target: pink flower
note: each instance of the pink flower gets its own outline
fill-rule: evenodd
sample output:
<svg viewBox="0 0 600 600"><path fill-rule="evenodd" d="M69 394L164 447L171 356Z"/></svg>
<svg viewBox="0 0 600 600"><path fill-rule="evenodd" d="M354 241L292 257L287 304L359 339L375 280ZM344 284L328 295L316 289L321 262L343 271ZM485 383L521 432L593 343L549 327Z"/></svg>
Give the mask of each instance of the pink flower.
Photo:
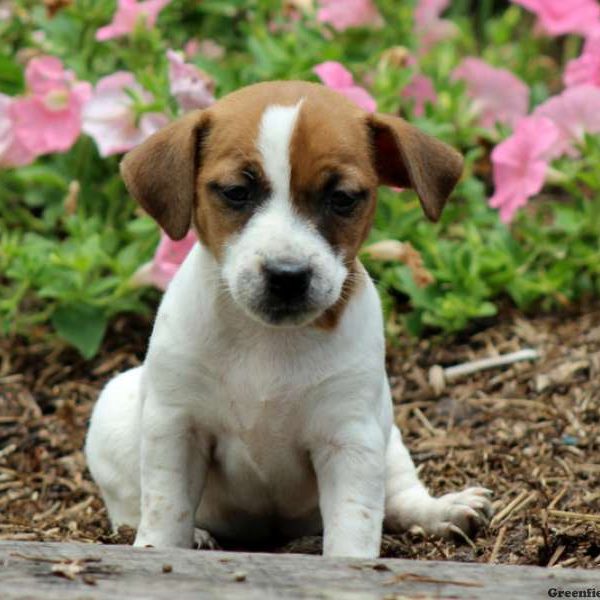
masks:
<svg viewBox="0 0 600 600"><path fill-rule="evenodd" d="M550 119L558 129L558 136L552 148L552 158L565 154L575 157L578 153L575 145L582 141L585 133L594 134L600 133L600 88L587 85L567 89L559 95L551 98L536 108L533 115Z"/></svg>
<svg viewBox="0 0 600 600"><path fill-rule="evenodd" d="M13 4L11 0L0 0L0 22L4 21L8 21L12 16L14 9L12 5Z"/></svg>
<svg viewBox="0 0 600 600"><path fill-rule="evenodd" d="M163 232L161 232L161 238L154 256L151 262L146 263L139 268L133 276L131 280L132 284L137 286L148 285L153 285L160 289L165 290L168 284L172 279L194 245L198 241L194 231L190 230L185 238L179 241L173 241Z"/></svg>
<svg viewBox="0 0 600 600"><path fill-rule="evenodd" d="M96 33L96 40L103 41L127 35L133 32L138 22L143 21L146 27L150 28L154 27L159 13L172 0L146 0L142 2L137 2L137 0L118 0L118 4L117 9L110 24L99 29Z"/></svg>
<svg viewBox="0 0 600 600"><path fill-rule="evenodd" d="M91 85L86 82L76 82L74 74L70 71L65 71L60 60L49 55L31 59L26 69L25 76L29 93L25 96L13 99L8 105L4 100L6 118L11 122L10 132L11 140L10 148L4 151L9 154L2 159L7 163L17 165L29 163L37 156L53 152L64 152L70 149L80 135L81 129L81 118L83 107L91 95Z"/></svg>
<svg viewBox="0 0 600 600"><path fill-rule="evenodd" d="M169 49L167 52L167 58L169 62L169 71L170 91L184 111L204 108L212 104L215 100L213 95L214 87L214 81L205 73L193 64L185 63L181 54Z"/></svg>
<svg viewBox="0 0 600 600"><path fill-rule="evenodd" d="M14 124L11 109L14 99L3 94L0 94L0 167L10 167L21 166L29 164L35 160L36 155L15 138L14 131Z"/></svg>
<svg viewBox="0 0 600 600"><path fill-rule="evenodd" d="M440 18L441 13L448 7L450 0L418 0L414 15L415 22L414 31L419 40L420 52L422 54L426 53L439 42L454 36L458 31L456 25L450 21Z"/></svg>
<svg viewBox="0 0 600 600"><path fill-rule="evenodd" d="M74 81L74 74L70 71L65 71L61 62L58 58L51 56L43 56L29 61L25 71L25 77L29 91L38 95L45 95L52 92L66 88Z"/></svg>
<svg viewBox="0 0 600 600"><path fill-rule="evenodd" d="M559 134L555 125L548 118L533 116L522 119L517 125L514 134L495 147L492 153L493 173L495 192L489 202L489 206L500 209L500 217L503 222L509 223L519 208L525 205L530 197L540 192L543 186L552 148Z"/></svg>
<svg viewBox="0 0 600 600"><path fill-rule="evenodd" d="M332 61L328 61L315 66L313 70L321 80L324 85L342 94L368 112L374 112L376 109L376 102L372 96L363 88L355 85L352 74L340 63Z"/></svg>
<svg viewBox="0 0 600 600"><path fill-rule="evenodd" d="M373 26L378 27L382 25L383 21L381 16L372 0L319 0L320 7L317 13L317 20L322 23L329 23L338 31L343 31L349 28L365 26Z"/></svg>
<svg viewBox="0 0 600 600"><path fill-rule="evenodd" d="M484 127L493 127L497 121L512 126L527 113L529 100L529 89L523 82L508 70L493 67L484 61L476 58L469 57L464 59L453 72L452 78L465 81L468 95L473 99L473 110L478 116L479 123Z"/></svg>
<svg viewBox="0 0 600 600"><path fill-rule="evenodd" d="M421 74L416 74L408 84L402 89L401 96L414 101L414 116L422 116L425 111L425 104L428 102L434 104L437 100L437 95L432 80L428 77Z"/></svg>
<svg viewBox="0 0 600 600"><path fill-rule="evenodd" d="M571 61L567 64L564 76L564 82L567 87L590 84L600 88L600 33L587 39L580 57Z"/></svg>
<svg viewBox="0 0 600 600"><path fill-rule="evenodd" d="M140 143L168 122L167 116L162 113L149 112L142 115L137 124L133 100L127 93L126 89L136 94L142 102L150 103L153 99L152 94L142 88L131 73L120 71L102 79L97 83L92 98L86 105L83 116L83 130L94 139L98 146L100 155L104 157L114 154L126 152Z"/></svg>
<svg viewBox="0 0 600 600"><path fill-rule="evenodd" d="M587 34L599 26L600 14L600 6L596 0L511 0L515 3L524 7L537 15L541 27L548 33L552 35L561 35L571 33Z"/></svg>
<svg viewBox="0 0 600 600"><path fill-rule="evenodd" d="M201 55L210 60L217 60L222 59L225 55L225 48L213 40L211 39L207 39L200 41L195 38L192 38L185 44L184 49L185 57L189 59L193 58L197 55Z"/></svg>
<svg viewBox="0 0 600 600"><path fill-rule="evenodd" d="M12 142L12 121L9 113L9 109L12 99L8 96L0 93L0 156L2 156L10 146Z"/></svg>
<svg viewBox="0 0 600 600"><path fill-rule="evenodd" d="M184 44L184 54L187 59L192 59L200 53L200 41L196 38L191 38Z"/></svg>

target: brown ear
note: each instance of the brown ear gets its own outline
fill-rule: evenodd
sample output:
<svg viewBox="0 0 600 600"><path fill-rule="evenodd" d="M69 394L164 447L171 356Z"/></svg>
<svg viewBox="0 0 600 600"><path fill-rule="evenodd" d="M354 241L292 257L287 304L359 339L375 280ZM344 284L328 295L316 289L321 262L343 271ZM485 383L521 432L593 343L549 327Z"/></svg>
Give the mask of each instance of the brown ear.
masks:
<svg viewBox="0 0 600 600"><path fill-rule="evenodd" d="M399 117L381 114L369 115L368 120L372 133L375 158L375 166L381 185L413 188L419 197L425 214L433 221L438 221L446 200L461 176L463 165L463 160L460 154L448 145L422 132Z"/></svg>
<svg viewBox="0 0 600 600"><path fill-rule="evenodd" d="M202 139L208 124L208 115L203 111L194 111L161 129L125 156L120 165L120 171L129 192L158 223L172 239L177 240L184 238L190 227L196 189L196 178L199 165L199 152Z"/></svg>

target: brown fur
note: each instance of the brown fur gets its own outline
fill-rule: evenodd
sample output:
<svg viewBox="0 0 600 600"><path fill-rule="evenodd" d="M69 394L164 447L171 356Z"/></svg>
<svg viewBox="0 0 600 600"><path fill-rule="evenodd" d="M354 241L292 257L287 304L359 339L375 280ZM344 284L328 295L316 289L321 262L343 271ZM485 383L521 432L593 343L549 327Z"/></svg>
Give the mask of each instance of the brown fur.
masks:
<svg viewBox="0 0 600 600"><path fill-rule="evenodd" d="M461 155L449 146L417 129L399 117L381 114L368 116L368 122L372 132L372 140L374 148L375 162L380 184L401 187L409 187L415 190L420 199L425 214L433 221L437 221L441 215L445 202L462 174L463 162Z"/></svg>
<svg viewBox="0 0 600 600"><path fill-rule="evenodd" d="M126 155L121 164L121 174L130 193L173 239L182 239L189 230L196 189L195 183L199 159L198 144L199 138L209 125L208 114L196 111L165 127Z"/></svg>
<svg viewBox="0 0 600 600"><path fill-rule="evenodd" d="M338 302L314 323L326 329L335 327L356 284L364 275L356 256L372 224L376 203L376 187L380 184L415 188L428 217L437 221L447 198L461 174L463 160L453 149L418 130L400 118L381 114L369 115L345 98L322 86L304 82L268 82L245 88L227 96L208 109L189 114L160 131L126 156L120 169L131 193L174 240L183 238L193 222L204 245L219 259L226 241L243 227L253 213L230 210L214 190L214 184L231 185L241 183L243 170L252 170L266 195L268 188L256 143L259 124L264 111L270 104L291 105L303 100L290 147L292 199L299 213L309 219L335 250L342 253L350 273ZM366 190L366 195L351 215L342 217L331 213L324 204L324 188L333 177L336 187L350 191Z"/></svg>

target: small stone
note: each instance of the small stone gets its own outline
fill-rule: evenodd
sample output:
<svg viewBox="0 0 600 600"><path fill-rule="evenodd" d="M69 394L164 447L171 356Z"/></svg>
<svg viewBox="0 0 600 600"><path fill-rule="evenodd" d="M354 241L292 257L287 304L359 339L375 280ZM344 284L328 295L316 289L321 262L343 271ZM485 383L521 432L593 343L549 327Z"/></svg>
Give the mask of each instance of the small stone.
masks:
<svg viewBox="0 0 600 600"><path fill-rule="evenodd" d="M162 568L162 572L165 573L171 573L173 570L173 568L171 564L163 564Z"/></svg>
<svg viewBox="0 0 600 600"><path fill-rule="evenodd" d="M577 446L579 442L578 438L574 436L565 434L566 435L563 435L561 439L561 443L564 445L571 446Z"/></svg>
<svg viewBox="0 0 600 600"><path fill-rule="evenodd" d="M445 388L445 380L444 371L442 367L438 365L435 365L430 368L428 376L429 383L433 390L436 395L440 395Z"/></svg>
<svg viewBox="0 0 600 600"><path fill-rule="evenodd" d="M238 582L242 582L246 581L247 575L247 573L242 571L238 571L233 574L233 577L234 581Z"/></svg>
<svg viewBox="0 0 600 600"><path fill-rule="evenodd" d="M97 581L96 578L91 575L87 574L89 575L83 575L82 577L82 581L87 585L93 586L97 585Z"/></svg>

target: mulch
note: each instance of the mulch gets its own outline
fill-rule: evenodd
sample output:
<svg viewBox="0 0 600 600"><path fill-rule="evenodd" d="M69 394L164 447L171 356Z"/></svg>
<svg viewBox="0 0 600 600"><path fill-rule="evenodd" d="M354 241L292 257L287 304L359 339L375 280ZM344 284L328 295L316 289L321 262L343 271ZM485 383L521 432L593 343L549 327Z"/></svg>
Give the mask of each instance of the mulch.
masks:
<svg viewBox="0 0 600 600"><path fill-rule="evenodd" d="M476 331L453 338L431 337L423 340L399 339L389 350L389 365L398 422L426 483L437 494L476 483L493 489L496 514L489 527L471 545L426 538L418 532L383 536L383 556L426 559L591 568L600 566L600 304L556 315L527 317L515 311ZM140 363L144 354L151 322L138 317L121 317L114 322L100 354L93 361L84 361L72 350L53 341L13 339L0 340L0 539L39 541L79 541L93 543L130 543L133 532L123 529L117 534L111 533L105 509L85 466L82 448L89 415L100 388L114 374ZM542 358L477 373L434 390L430 382L431 366L443 367L528 347L538 350ZM304 538L272 551L317 552L320 548L320 538Z"/></svg>

